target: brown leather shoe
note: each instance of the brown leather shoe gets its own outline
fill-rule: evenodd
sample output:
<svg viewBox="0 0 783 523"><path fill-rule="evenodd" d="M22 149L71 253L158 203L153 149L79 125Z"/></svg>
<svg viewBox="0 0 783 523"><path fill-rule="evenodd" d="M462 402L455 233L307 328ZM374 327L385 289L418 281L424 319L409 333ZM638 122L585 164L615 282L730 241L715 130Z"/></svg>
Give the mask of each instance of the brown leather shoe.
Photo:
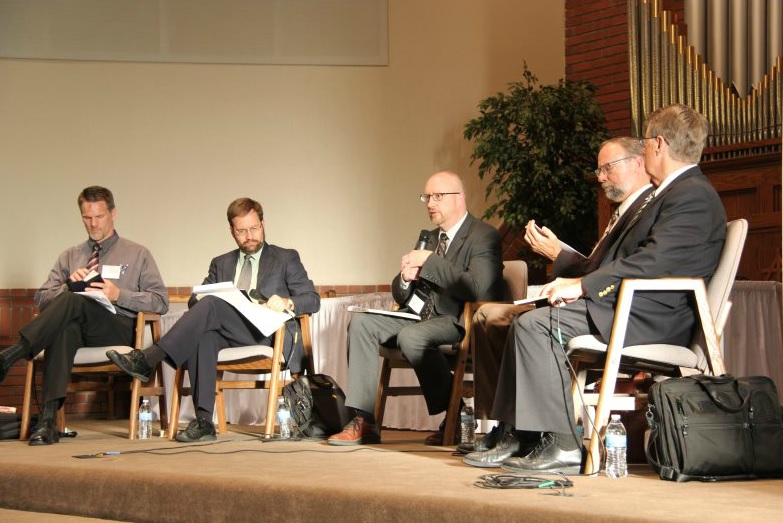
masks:
<svg viewBox="0 0 783 523"><path fill-rule="evenodd" d="M381 440L377 425L368 423L360 416L356 416L345 426L341 432L328 438L327 443L331 445L346 446L368 444L380 444Z"/></svg>

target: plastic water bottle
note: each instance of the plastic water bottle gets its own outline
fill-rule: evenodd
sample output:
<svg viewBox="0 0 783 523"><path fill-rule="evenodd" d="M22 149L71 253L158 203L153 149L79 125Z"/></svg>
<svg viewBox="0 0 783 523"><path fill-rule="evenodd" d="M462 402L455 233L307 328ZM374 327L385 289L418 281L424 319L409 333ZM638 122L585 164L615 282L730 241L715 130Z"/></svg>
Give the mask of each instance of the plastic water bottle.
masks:
<svg viewBox="0 0 783 523"><path fill-rule="evenodd" d="M292 437L293 427L293 421L290 410L283 396L278 397L277 416L280 428L280 439L289 439Z"/></svg>
<svg viewBox="0 0 783 523"><path fill-rule="evenodd" d="M138 420L138 439L150 439L152 431L152 413L149 400L144 398L139 409Z"/></svg>
<svg viewBox="0 0 783 523"><path fill-rule="evenodd" d="M618 478L628 476L626 456L627 444L627 435L626 430L620 419L620 414L612 414L610 422L607 426L605 438L606 456L606 465L605 469L607 477Z"/></svg>
<svg viewBox="0 0 783 523"><path fill-rule="evenodd" d="M475 447L475 434L476 422L472 403L472 399L469 398L464 400L465 403L460 412L460 432L461 440L460 444L462 448L471 449Z"/></svg>

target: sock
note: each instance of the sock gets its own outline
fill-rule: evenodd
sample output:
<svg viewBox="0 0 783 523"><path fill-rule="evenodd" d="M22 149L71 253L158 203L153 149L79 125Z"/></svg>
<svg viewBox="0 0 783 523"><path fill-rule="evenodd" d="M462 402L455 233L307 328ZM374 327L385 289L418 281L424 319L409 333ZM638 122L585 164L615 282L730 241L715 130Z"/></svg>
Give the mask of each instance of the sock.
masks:
<svg viewBox="0 0 783 523"><path fill-rule="evenodd" d="M211 423L213 418L213 413L210 411L204 408L200 407L198 407L196 411L196 416Z"/></svg>
<svg viewBox="0 0 783 523"><path fill-rule="evenodd" d="M31 349L30 345L24 337L20 337L20 341L0 353L0 365L2 365L3 369L7 370L18 360L24 357L24 358L28 359L32 357Z"/></svg>
<svg viewBox="0 0 783 523"><path fill-rule="evenodd" d="M51 421L55 421L57 412L63 403L64 399L56 399L54 400L46 401L44 404L40 419L39 424L45 420Z"/></svg>
<svg viewBox="0 0 783 523"><path fill-rule="evenodd" d="M374 414L369 412L358 409L354 409L355 411L355 416L361 416L364 420L366 422L370 424L374 424L376 423L375 419Z"/></svg>
<svg viewBox="0 0 783 523"><path fill-rule="evenodd" d="M565 451L572 451L578 449L579 447L577 443L573 434L569 433L553 433L554 437L554 442L557 447Z"/></svg>
<svg viewBox="0 0 783 523"><path fill-rule="evenodd" d="M153 345L142 351L142 352L148 365L154 369L166 356L165 351L157 345Z"/></svg>

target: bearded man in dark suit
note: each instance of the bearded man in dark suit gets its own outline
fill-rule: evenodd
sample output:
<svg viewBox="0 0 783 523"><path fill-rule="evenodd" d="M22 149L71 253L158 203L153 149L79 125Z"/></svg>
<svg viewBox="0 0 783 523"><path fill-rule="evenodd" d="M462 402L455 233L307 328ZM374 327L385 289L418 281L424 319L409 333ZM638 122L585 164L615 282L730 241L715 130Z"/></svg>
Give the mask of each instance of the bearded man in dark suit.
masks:
<svg viewBox="0 0 783 523"><path fill-rule="evenodd" d="M726 214L717 193L697 165L706 142L709 126L705 118L690 107L676 104L656 110L647 120L643 139L645 167L655 188L646 204L634 215L601 260L597 269L582 277L557 279L544 287L542 293L560 309L545 307L521 315L515 320L507 340L491 416L514 428L492 449L467 455L463 461L474 466L501 466L506 470L528 474L546 472L579 473L581 459L581 442L576 440L570 376L567 371L564 345L574 336L590 334L609 340L619 289L624 278L659 278L668 277L703 278L707 284L716 269L726 236ZM659 343L688 345L696 324L696 313L686 292L647 292L635 294L626 340L627 345ZM529 453L521 455L521 433L540 433L540 443ZM553 338L556 321L560 340Z"/></svg>
<svg viewBox="0 0 783 523"><path fill-rule="evenodd" d="M271 339L264 335L232 306L222 299L209 295L199 300L194 294L189 301L189 309L155 345L143 351L133 351L126 356L110 350L106 355L125 372L144 381L148 380L156 364L164 359L178 367L187 363L197 416L185 430L178 433L176 438L180 443L216 440L216 431L212 421L215 399L216 366L219 350L228 347L255 345L271 345ZM213 259L203 285L230 281L243 290L250 290L250 296L268 300L266 304L271 310L303 314L316 313L320 307L320 297L301 262L296 250L282 248L265 242L264 216L261 204L249 198L239 198L228 205L227 216L231 234L239 248ZM295 375L301 373L304 367L304 353L301 337L292 335L298 327L294 319L286 323L287 332L284 348L284 356L289 370Z"/></svg>

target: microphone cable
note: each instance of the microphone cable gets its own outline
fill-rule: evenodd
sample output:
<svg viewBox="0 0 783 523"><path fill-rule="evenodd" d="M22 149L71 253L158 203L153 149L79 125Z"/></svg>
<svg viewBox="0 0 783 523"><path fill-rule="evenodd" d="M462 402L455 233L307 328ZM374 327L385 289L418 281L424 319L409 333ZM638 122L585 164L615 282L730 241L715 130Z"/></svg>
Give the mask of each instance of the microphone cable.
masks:
<svg viewBox="0 0 783 523"><path fill-rule="evenodd" d="M573 487L573 481L569 479L562 473L542 473L541 476L531 476L520 474L499 473L482 475L474 482L474 486L487 489L509 489L546 490L558 490L557 495L566 495L565 490Z"/></svg>

